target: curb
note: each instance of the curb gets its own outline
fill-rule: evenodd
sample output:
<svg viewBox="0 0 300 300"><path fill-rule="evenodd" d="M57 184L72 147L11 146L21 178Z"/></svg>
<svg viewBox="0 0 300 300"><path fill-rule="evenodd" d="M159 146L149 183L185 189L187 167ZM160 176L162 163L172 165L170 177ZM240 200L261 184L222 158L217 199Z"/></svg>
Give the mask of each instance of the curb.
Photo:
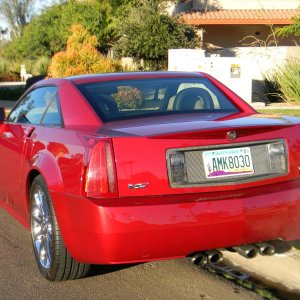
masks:
<svg viewBox="0 0 300 300"><path fill-rule="evenodd" d="M267 105L264 103L251 103L250 105L255 109L261 109L268 110L279 109L296 110L300 109L300 105L295 104L283 103L276 103Z"/></svg>

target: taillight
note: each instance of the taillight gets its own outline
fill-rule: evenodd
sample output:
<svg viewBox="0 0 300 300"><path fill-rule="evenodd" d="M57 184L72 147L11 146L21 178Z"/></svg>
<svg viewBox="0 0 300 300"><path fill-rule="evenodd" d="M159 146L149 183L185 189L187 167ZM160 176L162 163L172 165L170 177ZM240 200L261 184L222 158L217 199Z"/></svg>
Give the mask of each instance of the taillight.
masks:
<svg viewBox="0 0 300 300"><path fill-rule="evenodd" d="M286 173L287 171L287 158L286 149L284 141L280 141L278 142L270 143L267 148L269 157L270 167L273 172L280 173Z"/></svg>
<svg viewBox="0 0 300 300"><path fill-rule="evenodd" d="M172 184L182 184L186 182L187 181L187 177L185 161L185 157L183 152L174 152L169 154L169 170L171 177Z"/></svg>
<svg viewBox="0 0 300 300"><path fill-rule="evenodd" d="M85 178L84 191L87 197L96 198L108 198L117 197L118 195L116 179L115 167L114 163L112 146L110 140L95 139L86 137L86 150L85 161L86 167Z"/></svg>

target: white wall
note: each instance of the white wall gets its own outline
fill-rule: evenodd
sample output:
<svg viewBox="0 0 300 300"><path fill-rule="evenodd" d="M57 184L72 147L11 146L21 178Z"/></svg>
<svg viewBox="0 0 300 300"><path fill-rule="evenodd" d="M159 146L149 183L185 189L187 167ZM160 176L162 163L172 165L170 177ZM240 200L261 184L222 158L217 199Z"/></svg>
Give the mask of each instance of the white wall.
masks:
<svg viewBox="0 0 300 300"><path fill-rule="evenodd" d="M271 73L286 62L287 59L291 58L295 58L300 59L300 47L243 47L228 49L235 52L236 57L243 59L248 59L252 64L251 72L253 79L263 80L265 74Z"/></svg>
<svg viewBox="0 0 300 300"><path fill-rule="evenodd" d="M205 57L204 50L178 49L173 49L169 50L168 63L168 71L202 71L210 74L228 86L237 94L245 100L250 103L252 99L252 79L263 80L265 74L270 74L280 66L285 63L286 59L292 58L296 58L300 59L300 47L241 47L237 48L231 48L225 49L221 52L221 56L230 53L231 57Z"/></svg>
<svg viewBox="0 0 300 300"><path fill-rule="evenodd" d="M247 102L251 103L252 93L252 75L250 71L252 64L248 59L232 57L205 57L203 50L178 49L169 50L168 63L168 71L200 71L205 72L213 76L226 85Z"/></svg>

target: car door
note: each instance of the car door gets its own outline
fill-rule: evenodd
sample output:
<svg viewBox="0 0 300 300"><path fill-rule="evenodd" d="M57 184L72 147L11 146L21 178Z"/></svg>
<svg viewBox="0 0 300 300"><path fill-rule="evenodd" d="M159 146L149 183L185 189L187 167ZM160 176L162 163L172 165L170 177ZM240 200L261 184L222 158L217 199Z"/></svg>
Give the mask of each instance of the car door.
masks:
<svg viewBox="0 0 300 300"><path fill-rule="evenodd" d="M45 116L45 112L48 110L57 94L57 87L41 87L27 93L20 101L17 106L13 109L5 122L0 127L0 201L5 201L17 214L22 215L26 210L26 201L21 201L25 199L25 191L23 183L24 180L23 169L26 158L26 155L32 146L32 142L31 137L36 127L43 123Z"/></svg>

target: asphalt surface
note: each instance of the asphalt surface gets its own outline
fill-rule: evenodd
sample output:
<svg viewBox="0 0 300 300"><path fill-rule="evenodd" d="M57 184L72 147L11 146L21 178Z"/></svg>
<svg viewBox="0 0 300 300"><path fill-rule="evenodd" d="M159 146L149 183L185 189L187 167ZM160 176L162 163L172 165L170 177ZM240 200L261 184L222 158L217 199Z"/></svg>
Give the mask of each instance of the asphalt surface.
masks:
<svg viewBox="0 0 300 300"><path fill-rule="evenodd" d="M29 232L4 210L0 207L0 300L27 299L151 299L194 299L201 300L222 299L226 300L243 299L261 299L258 295L228 281L224 278L208 272L193 265L185 259L173 260L126 266L95 266L88 278L74 281L51 283L42 278L39 273L34 261Z"/></svg>

